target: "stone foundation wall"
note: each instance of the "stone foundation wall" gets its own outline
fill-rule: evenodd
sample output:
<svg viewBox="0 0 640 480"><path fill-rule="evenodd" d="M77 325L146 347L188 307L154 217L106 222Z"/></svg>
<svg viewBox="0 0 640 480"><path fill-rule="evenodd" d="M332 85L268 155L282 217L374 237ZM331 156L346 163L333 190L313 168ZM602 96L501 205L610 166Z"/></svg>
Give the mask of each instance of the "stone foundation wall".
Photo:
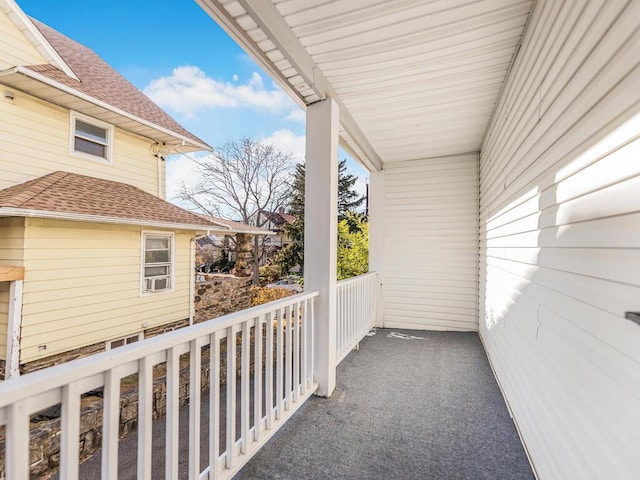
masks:
<svg viewBox="0 0 640 480"><path fill-rule="evenodd" d="M251 307L251 295L250 290L252 283L250 278L244 277L236 277L232 275L216 274L209 274L200 276L206 281L196 283L194 303L195 305L195 314L194 323L198 323Z"/></svg>

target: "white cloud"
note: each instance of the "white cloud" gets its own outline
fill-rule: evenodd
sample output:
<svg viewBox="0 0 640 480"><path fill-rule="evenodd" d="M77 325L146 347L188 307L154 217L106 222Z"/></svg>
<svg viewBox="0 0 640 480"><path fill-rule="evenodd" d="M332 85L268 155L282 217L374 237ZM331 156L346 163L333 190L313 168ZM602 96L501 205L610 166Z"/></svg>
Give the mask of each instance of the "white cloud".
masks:
<svg viewBox="0 0 640 480"><path fill-rule="evenodd" d="M264 138L265 141L274 145L282 152L291 154L295 163L304 163L306 146L304 134L299 136L287 129L281 129L274 132L269 136Z"/></svg>
<svg viewBox="0 0 640 480"><path fill-rule="evenodd" d="M201 111L218 107L236 108L241 107L251 107L263 109L276 113L289 113L292 109L297 108L292 100L278 87L274 85L271 89L265 87L262 77L254 71L250 80L245 84L237 84L218 81L206 75L202 70L195 66L182 66L174 69L171 76L163 77L152 80L144 90L145 94L162 107L188 117L193 116ZM235 82L238 75L233 76Z"/></svg>
<svg viewBox="0 0 640 480"><path fill-rule="evenodd" d="M239 81L238 80L238 76L239 75L235 74L232 76L232 80L235 82Z"/></svg>
<svg viewBox="0 0 640 480"><path fill-rule="evenodd" d="M284 119L290 121L304 123L306 120L306 114L304 110L303 109L296 106L296 107L292 108L288 115Z"/></svg>
<svg viewBox="0 0 640 480"><path fill-rule="evenodd" d="M167 158L166 163L166 198L173 203L186 207L186 205L179 201L177 196L181 189L183 184L188 187L194 187L198 182L199 178L199 174L196 163L185 155L172 155ZM201 158L207 156L208 152L198 155L188 154L192 158Z"/></svg>

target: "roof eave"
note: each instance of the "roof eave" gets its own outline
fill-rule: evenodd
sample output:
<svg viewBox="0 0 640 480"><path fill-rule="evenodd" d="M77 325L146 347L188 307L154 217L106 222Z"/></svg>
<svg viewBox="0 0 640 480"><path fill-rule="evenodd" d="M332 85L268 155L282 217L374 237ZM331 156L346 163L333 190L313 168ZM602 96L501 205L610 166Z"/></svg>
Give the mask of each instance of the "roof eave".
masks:
<svg viewBox="0 0 640 480"><path fill-rule="evenodd" d="M10 79L12 75L19 75L35 81L49 86L64 93L99 107L163 134L178 140L180 144L173 146L173 150L177 152L202 151L202 150L213 151L212 147L202 142L195 141L183 135L132 114L71 87L56 81L31 69L22 66L12 67L12 68L0 71L0 78ZM43 99L62 106L69 109L69 107L40 96ZM34 95L27 91L27 94Z"/></svg>
<svg viewBox="0 0 640 480"><path fill-rule="evenodd" d="M282 55L315 94L316 101L331 96L339 106L342 130L340 134L340 145L362 165L369 171L380 172L383 168L383 162L358 125L331 84L320 70L299 40L288 26L272 3L258 0L240 0L240 4L261 29ZM306 106L312 103L305 100L300 91L288 82L282 73L242 27L229 15L218 0L196 0L202 9L208 14L273 78L296 103Z"/></svg>
<svg viewBox="0 0 640 480"><path fill-rule="evenodd" d="M211 224L188 224L176 222L164 222L158 221L105 216L76 213L60 212L17 208L15 207L0 207L0 217L14 217L37 218L52 219L93 223L102 223L145 227L164 228L174 230L184 230L224 235L241 233L255 235L264 235L269 233L263 230L241 230L230 228L220 228L220 226Z"/></svg>

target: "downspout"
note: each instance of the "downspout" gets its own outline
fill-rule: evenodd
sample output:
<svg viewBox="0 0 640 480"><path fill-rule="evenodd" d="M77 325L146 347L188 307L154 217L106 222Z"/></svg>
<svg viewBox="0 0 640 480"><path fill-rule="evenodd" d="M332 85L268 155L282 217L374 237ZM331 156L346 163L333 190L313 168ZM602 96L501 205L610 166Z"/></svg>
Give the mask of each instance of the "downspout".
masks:
<svg viewBox="0 0 640 480"><path fill-rule="evenodd" d="M21 324L22 314L23 280L20 279L11 281L8 311L7 340L4 380L16 378L20 375L19 363L20 351Z"/></svg>
<svg viewBox="0 0 640 480"><path fill-rule="evenodd" d="M195 237L190 239L189 271L189 324L190 326L194 324L195 310L195 302L194 298L195 294L195 247L196 240Z"/></svg>

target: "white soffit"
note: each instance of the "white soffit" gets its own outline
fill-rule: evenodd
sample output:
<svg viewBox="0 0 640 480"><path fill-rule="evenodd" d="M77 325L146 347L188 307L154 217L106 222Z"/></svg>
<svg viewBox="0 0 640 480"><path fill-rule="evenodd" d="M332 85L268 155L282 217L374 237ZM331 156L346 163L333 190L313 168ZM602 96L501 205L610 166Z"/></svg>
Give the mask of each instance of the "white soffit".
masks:
<svg viewBox="0 0 640 480"><path fill-rule="evenodd" d="M341 144L370 168L378 168L380 161L391 162L479 151L480 145L533 4L530 0L197 0L218 23L291 94L306 104L314 103L326 95L334 96L341 108Z"/></svg>

